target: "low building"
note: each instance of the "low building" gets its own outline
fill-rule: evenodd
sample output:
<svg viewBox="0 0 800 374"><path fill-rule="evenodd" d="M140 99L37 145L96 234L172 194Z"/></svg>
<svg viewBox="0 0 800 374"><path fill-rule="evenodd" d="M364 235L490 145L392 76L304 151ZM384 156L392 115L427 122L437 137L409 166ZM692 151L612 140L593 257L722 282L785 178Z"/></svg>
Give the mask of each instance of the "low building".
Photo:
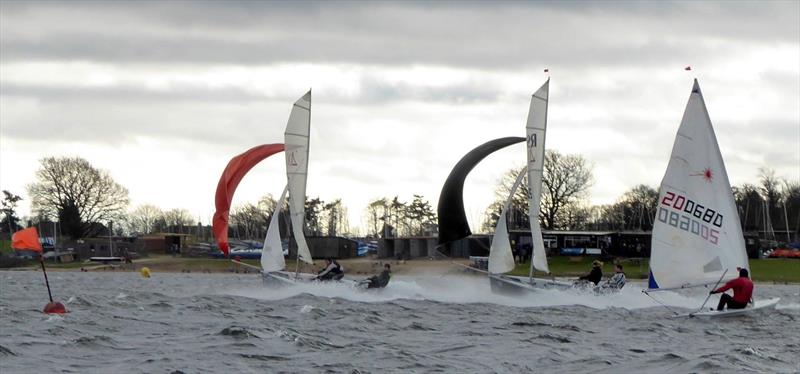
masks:
<svg viewBox="0 0 800 374"><path fill-rule="evenodd" d="M613 256L624 257L649 257L651 232L578 231L569 231L547 230L543 232L544 246L549 256L566 255L572 256L581 255ZM425 257L436 257L440 255L457 258L468 258L472 256L488 256L493 235L477 234L439 247L435 236L425 237L387 238L379 241L378 257L405 259ZM530 231L520 230L509 230L509 239L513 251L525 248L529 256L532 243Z"/></svg>
<svg viewBox="0 0 800 374"><path fill-rule="evenodd" d="M313 258L318 259L331 257L332 258L341 259L357 257L358 246L357 242L346 238L340 237L309 236L305 238ZM289 254L288 258L297 258L297 245L293 237L289 244Z"/></svg>

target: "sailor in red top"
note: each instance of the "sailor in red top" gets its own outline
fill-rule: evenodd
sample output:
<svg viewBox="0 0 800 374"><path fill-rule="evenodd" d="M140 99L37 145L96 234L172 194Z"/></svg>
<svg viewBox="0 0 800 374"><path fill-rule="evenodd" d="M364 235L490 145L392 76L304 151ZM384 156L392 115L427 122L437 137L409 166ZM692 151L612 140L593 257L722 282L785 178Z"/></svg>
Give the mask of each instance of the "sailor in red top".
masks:
<svg viewBox="0 0 800 374"><path fill-rule="evenodd" d="M717 309L719 311L724 310L725 306L729 309L744 309L751 300L754 284L748 277L749 274L747 269L741 268L739 270L739 277L728 282L723 286L715 290L710 291L710 294L713 294L723 292L729 289L733 289L734 293L733 297L724 293L721 296Z"/></svg>

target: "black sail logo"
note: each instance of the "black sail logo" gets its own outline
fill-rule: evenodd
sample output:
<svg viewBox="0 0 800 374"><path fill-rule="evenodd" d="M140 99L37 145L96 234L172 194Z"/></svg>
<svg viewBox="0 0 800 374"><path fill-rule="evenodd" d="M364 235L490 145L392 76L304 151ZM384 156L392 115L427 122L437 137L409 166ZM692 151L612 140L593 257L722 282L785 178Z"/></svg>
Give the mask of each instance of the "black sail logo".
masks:
<svg viewBox="0 0 800 374"><path fill-rule="evenodd" d="M528 135L527 140L528 150L529 156L528 154L529 163L532 164L536 162L536 154L535 149L538 147L537 134L535 133Z"/></svg>

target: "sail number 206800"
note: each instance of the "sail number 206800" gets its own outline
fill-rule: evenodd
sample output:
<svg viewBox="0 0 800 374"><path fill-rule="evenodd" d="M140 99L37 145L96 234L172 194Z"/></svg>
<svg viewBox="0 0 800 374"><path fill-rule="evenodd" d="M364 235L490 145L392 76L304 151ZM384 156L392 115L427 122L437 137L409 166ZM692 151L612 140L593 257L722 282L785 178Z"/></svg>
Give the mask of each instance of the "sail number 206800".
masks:
<svg viewBox="0 0 800 374"><path fill-rule="evenodd" d="M669 225L699 236L707 240L713 244L718 244L719 238L719 230L716 228L721 228L724 217L718 212L683 196L669 191L667 191L661 201L658 213L658 220Z"/></svg>

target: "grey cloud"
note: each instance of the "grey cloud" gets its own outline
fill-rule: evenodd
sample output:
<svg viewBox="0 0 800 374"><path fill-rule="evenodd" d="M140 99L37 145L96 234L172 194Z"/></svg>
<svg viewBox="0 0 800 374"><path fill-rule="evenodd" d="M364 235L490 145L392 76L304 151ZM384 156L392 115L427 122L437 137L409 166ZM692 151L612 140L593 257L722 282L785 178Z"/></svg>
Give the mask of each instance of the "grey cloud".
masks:
<svg viewBox="0 0 800 374"><path fill-rule="evenodd" d="M278 62L347 63L352 62L393 65L424 64L493 68L526 67L533 65L568 67L587 64L622 66L650 64L680 64L725 51L725 42L761 43L798 42L798 3L666 3L615 3L602 5L586 3L560 5L549 3L476 3L467 5L407 3L314 3L284 4L271 2L211 3L114 3L49 3L3 6L0 42L3 46L2 60L9 61L29 59L50 60L85 60L111 62L271 64Z"/></svg>
<svg viewBox="0 0 800 374"><path fill-rule="evenodd" d="M11 82L4 82L0 87L0 95L12 97L31 97L45 100L103 102L115 101L136 102L190 102L203 103L210 102L219 103L268 102L272 101L289 102L297 98L284 91L268 94L233 86L222 88L210 88L203 84L175 83L171 84L168 89L149 89L140 85L124 84L109 86L55 86L36 84L23 84ZM415 85L407 83L390 83L371 74L361 74L358 84L359 88L357 96L333 91L324 98L327 102L341 104L378 105L390 102L405 101L422 101L430 103L462 103L495 102L501 94L497 86L482 86L477 82L434 87Z"/></svg>

